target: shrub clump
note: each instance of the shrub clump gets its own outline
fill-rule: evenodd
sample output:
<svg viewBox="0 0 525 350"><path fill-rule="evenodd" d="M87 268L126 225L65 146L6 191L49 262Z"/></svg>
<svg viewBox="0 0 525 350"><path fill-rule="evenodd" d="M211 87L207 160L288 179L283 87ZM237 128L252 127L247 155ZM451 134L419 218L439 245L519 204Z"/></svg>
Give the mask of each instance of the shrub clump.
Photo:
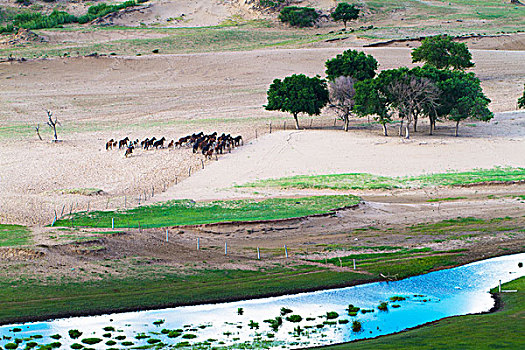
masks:
<svg viewBox="0 0 525 350"><path fill-rule="evenodd" d="M109 332L115 331L115 328L111 326L107 326L103 328L104 331Z"/></svg>
<svg viewBox="0 0 525 350"><path fill-rule="evenodd" d="M189 334L185 334L181 337L184 339L193 339L197 337L195 334L193 334L187 333Z"/></svg>
<svg viewBox="0 0 525 350"><path fill-rule="evenodd" d="M319 15L314 8L304 7L291 6L287 6L282 9L279 15L279 20L284 23L287 23L295 27L309 27L313 26L315 22L319 17Z"/></svg>
<svg viewBox="0 0 525 350"><path fill-rule="evenodd" d="M381 302L378 306L377 308L381 311L387 311L388 309L388 303L386 302Z"/></svg>
<svg viewBox="0 0 525 350"><path fill-rule="evenodd" d="M4 345L5 349L17 349L18 345L17 343L8 343Z"/></svg>
<svg viewBox="0 0 525 350"><path fill-rule="evenodd" d="M336 312L332 311L333 312L327 312L326 316L327 320L334 319L338 318L339 316L340 315Z"/></svg>
<svg viewBox="0 0 525 350"><path fill-rule="evenodd" d="M90 345L92 345L100 343L103 340L99 338L84 338L86 339L82 339L82 343Z"/></svg>
<svg viewBox="0 0 525 350"><path fill-rule="evenodd" d="M60 334L53 334L55 335L51 335L50 338L57 340L62 338Z"/></svg>
<svg viewBox="0 0 525 350"><path fill-rule="evenodd" d="M182 330L178 331L180 330L173 330L168 333L168 338L174 338L178 337L182 335Z"/></svg>
<svg viewBox="0 0 525 350"><path fill-rule="evenodd" d="M354 332L358 332L362 330L362 325L360 321L356 320L352 322L352 329Z"/></svg>
<svg viewBox="0 0 525 350"><path fill-rule="evenodd" d="M391 302L392 301L393 302L402 301L406 300L406 298L401 296L393 296L389 298Z"/></svg>
<svg viewBox="0 0 525 350"><path fill-rule="evenodd" d="M77 343L73 343L71 346L72 349L82 349L84 346L81 344Z"/></svg>
<svg viewBox="0 0 525 350"><path fill-rule="evenodd" d="M279 316L274 319L270 319L264 320L265 323L269 323L270 324L270 328L272 328L272 330L276 332L282 324L282 317Z"/></svg>
<svg viewBox="0 0 525 350"><path fill-rule="evenodd" d="M71 339L76 339L80 337L83 333L75 329L71 329L73 330L69 330L68 333Z"/></svg>
<svg viewBox="0 0 525 350"><path fill-rule="evenodd" d="M162 341L159 339L150 338L152 339L148 339L147 342L149 344L154 344L159 343Z"/></svg>
<svg viewBox="0 0 525 350"><path fill-rule="evenodd" d="M286 320L290 322L298 323L298 322L302 321L302 317L299 315L291 315L287 317L286 316Z"/></svg>

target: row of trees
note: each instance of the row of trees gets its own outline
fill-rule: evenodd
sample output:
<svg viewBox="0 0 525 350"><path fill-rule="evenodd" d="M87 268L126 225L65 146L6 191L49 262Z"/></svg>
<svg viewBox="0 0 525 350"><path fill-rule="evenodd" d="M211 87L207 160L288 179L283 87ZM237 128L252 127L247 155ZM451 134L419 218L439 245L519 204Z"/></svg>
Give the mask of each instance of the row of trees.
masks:
<svg viewBox="0 0 525 350"><path fill-rule="evenodd" d="M293 6L286 6L280 11L279 18L281 22L290 24L291 26L300 27L312 27L319 17L319 13L314 8ZM359 16L360 11L355 5L351 5L347 3L339 3L335 10L330 15L334 21L343 21L346 30L347 21L356 20ZM275 1L270 3L275 4Z"/></svg>
<svg viewBox="0 0 525 350"><path fill-rule="evenodd" d="M453 42L449 35L425 38L420 47L412 51L412 62L424 62L423 66L410 69L406 67L381 71L376 75L377 63L374 57L355 50L348 50L325 62L326 80L319 77L308 77L302 74L274 80L267 93L268 103L264 106L268 110L291 112L299 129L298 114L303 113L310 115L319 115L325 105L335 111L344 122L344 130L348 130L351 115L359 117L371 116L382 125L385 136L387 136L387 126L396 115L400 120L399 135L409 138L411 127L416 132L418 120L428 117L431 135L435 127L437 121L450 120L455 122L455 135L458 136L459 123L468 118L488 122L494 115L488 108L490 101L483 93L479 80L474 73L468 73L463 70L474 66L470 53L465 44Z"/></svg>

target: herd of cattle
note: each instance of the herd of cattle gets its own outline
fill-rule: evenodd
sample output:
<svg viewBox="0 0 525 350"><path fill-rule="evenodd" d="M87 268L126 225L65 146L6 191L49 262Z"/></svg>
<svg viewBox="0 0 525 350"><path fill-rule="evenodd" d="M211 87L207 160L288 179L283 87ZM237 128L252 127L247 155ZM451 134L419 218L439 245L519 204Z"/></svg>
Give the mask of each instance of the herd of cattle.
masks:
<svg viewBox="0 0 525 350"><path fill-rule="evenodd" d="M153 138L147 138L141 141L137 139L133 141L127 137L118 141L112 139L106 142L106 150L110 150L114 148L125 149L125 157L131 156L135 148L141 148L145 150L152 149L166 148L170 149L174 148L189 147L193 148L193 153L201 152L205 157L210 159L215 154L222 154L226 151L231 153L231 149L239 146L243 144L242 136L233 137L229 134L223 134L217 137L217 132L207 135L202 132L182 137L178 141L172 140L168 143L165 137L159 139Z"/></svg>

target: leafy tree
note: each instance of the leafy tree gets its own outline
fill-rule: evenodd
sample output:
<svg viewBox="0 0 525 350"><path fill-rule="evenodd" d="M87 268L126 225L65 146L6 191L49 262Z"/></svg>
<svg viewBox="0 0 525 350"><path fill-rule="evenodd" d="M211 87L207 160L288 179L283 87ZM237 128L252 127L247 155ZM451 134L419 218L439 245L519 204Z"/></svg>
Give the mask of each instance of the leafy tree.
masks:
<svg viewBox="0 0 525 350"><path fill-rule="evenodd" d="M329 97L326 82L318 77L308 77L303 74L295 75L284 78L282 81L279 79L275 79L268 89L267 94L268 103L264 106L266 110L277 110L292 113L296 124L296 128L299 129L298 116L299 113L305 113L309 115L319 115L321 110L328 102Z"/></svg>
<svg viewBox="0 0 525 350"><path fill-rule="evenodd" d="M284 23L288 23L292 26L299 27L309 27L313 26L315 22L319 17L319 15L314 8L304 7L291 6L287 6L282 9L279 15L279 20Z"/></svg>
<svg viewBox="0 0 525 350"><path fill-rule="evenodd" d="M377 79L367 79L367 80L356 82L354 86L355 88L355 103L352 111L359 116L368 116L373 115L376 120L382 125L384 135L388 136L386 125L392 120L388 111L388 102L385 95L381 92Z"/></svg>
<svg viewBox="0 0 525 350"><path fill-rule="evenodd" d="M339 3L335 10L331 13L331 17L332 17L334 21L343 21L345 29L346 29L348 21L358 19L360 10L353 5L348 4L343 2L344 3Z"/></svg>
<svg viewBox="0 0 525 350"><path fill-rule="evenodd" d="M471 61L472 57L467 47L464 43L459 43L453 42L451 37L447 35L439 35L432 37L428 37L423 40L421 46L412 51L412 62L424 62L439 69L447 69L451 67L456 70L465 70L463 69L474 67L474 63Z"/></svg>
<svg viewBox="0 0 525 350"><path fill-rule="evenodd" d="M333 81L340 76L349 76L359 81L373 78L375 75L375 71L378 67L377 62L374 57L357 50L347 50L333 58L325 62L327 78L331 81Z"/></svg>
<svg viewBox="0 0 525 350"><path fill-rule="evenodd" d="M335 81L328 83L329 99L329 107L337 111L340 117L344 122L344 130L348 132L349 122L349 118L355 103L355 90L354 86L355 80L350 77L340 76L335 79Z"/></svg>
<svg viewBox="0 0 525 350"><path fill-rule="evenodd" d="M518 108L525 108L525 83L524 85L524 89L522 97L521 96L518 100Z"/></svg>

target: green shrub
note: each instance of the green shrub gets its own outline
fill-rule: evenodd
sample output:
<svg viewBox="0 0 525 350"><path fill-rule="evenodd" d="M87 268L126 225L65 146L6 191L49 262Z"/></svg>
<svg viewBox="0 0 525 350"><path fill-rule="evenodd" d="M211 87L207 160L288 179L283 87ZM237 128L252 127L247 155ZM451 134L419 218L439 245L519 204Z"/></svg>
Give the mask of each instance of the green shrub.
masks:
<svg viewBox="0 0 525 350"><path fill-rule="evenodd" d="M53 342L51 343L50 343L48 347L51 348L59 348L63 345L59 342Z"/></svg>
<svg viewBox="0 0 525 350"><path fill-rule="evenodd" d="M326 317L328 320L331 319L335 319L339 317L339 314L337 312L333 312L334 311L330 312L327 312Z"/></svg>
<svg viewBox="0 0 525 350"><path fill-rule="evenodd" d="M123 346L130 346L134 345L134 343L130 341L125 341L121 343Z"/></svg>
<svg viewBox="0 0 525 350"><path fill-rule="evenodd" d="M82 343L90 345L92 345L100 343L103 340L99 338L84 338L86 339L82 339Z"/></svg>
<svg viewBox="0 0 525 350"><path fill-rule="evenodd" d="M118 340L122 340L126 339L126 336L124 335L118 335L120 336L116 336L115 339Z"/></svg>
<svg viewBox="0 0 525 350"><path fill-rule="evenodd" d="M287 321L296 323L302 321L302 317L299 315L291 315L287 317L286 318Z"/></svg>
<svg viewBox="0 0 525 350"><path fill-rule="evenodd" d="M285 2L285 0L259 0L259 6L266 8L270 8L274 9L278 8L284 4Z"/></svg>
<svg viewBox="0 0 525 350"><path fill-rule="evenodd" d="M50 338L57 340L62 338L60 334L53 334L55 335L51 335Z"/></svg>
<svg viewBox="0 0 525 350"><path fill-rule="evenodd" d="M197 337L195 334L185 334L181 337L184 339L193 339Z"/></svg>
<svg viewBox="0 0 525 350"><path fill-rule="evenodd" d="M402 301L406 300L406 298L401 296L393 296L389 298L390 300L390 301L394 302L398 301Z"/></svg>
<svg viewBox="0 0 525 350"><path fill-rule="evenodd" d="M153 322L153 324L157 326L162 325L165 321L164 319L160 319Z"/></svg>
<svg viewBox="0 0 525 350"><path fill-rule="evenodd" d="M138 334L134 337L138 340L149 338L150 336L143 333L140 333ZM168 337L169 335L172 331L169 331L168 333Z"/></svg>
<svg viewBox="0 0 525 350"><path fill-rule="evenodd" d="M18 344L16 343L8 343L4 345L5 349L16 349L18 348Z"/></svg>
<svg viewBox="0 0 525 350"><path fill-rule="evenodd" d="M26 349L31 349L37 346L39 344L36 342L32 341L27 343L26 344Z"/></svg>
<svg viewBox="0 0 525 350"><path fill-rule="evenodd" d="M388 309L388 303L386 302L381 302L377 308L381 311L387 311Z"/></svg>
<svg viewBox="0 0 525 350"><path fill-rule="evenodd" d="M73 343L71 346L72 349L82 349L84 346L81 344L77 343Z"/></svg>
<svg viewBox="0 0 525 350"><path fill-rule="evenodd" d="M111 338L112 334L110 333L104 333L102 336L106 338Z"/></svg>
<svg viewBox="0 0 525 350"><path fill-rule="evenodd" d="M352 329L354 332L358 332L362 330L362 325L360 321L356 320L352 322Z"/></svg>
<svg viewBox="0 0 525 350"><path fill-rule="evenodd" d="M178 337L182 335L182 331L174 330L176 331L170 331L168 334L168 338L174 338Z"/></svg>
<svg viewBox="0 0 525 350"><path fill-rule="evenodd" d="M152 339L148 339L147 342L149 344L153 344L160 343L161 341L160 339L156 339L150 338Z"/></svg>
<svg viewBox="0 0 525 350"><path fill-rule="evenodd" d="M73 330L69 330L68 333L71 339L76 339L80 337L83 333L79 331L76 329L71 329Z"/></svg>
<svg viewBox="0 0 525 350"><path fill-rule="evenodd" d="M111 326L107 326L103 328L104 331L109 332L115 331L115 328Z"/></svg>
<svg viewBox="0 0 525 350"><path fill-rule="evenodd" d="M112 346L116 344L116 342L114 340L110 340L105 343L105 344L109 346Z"/></svg>
<svg viewBox="0 0 525 350"><path fill-rule="evenodd" d="M313 26L319 15L314 8L302 7L291 6L287 6L282 9L279 15L279 20L284 23L288 23L292 26L299 27L309 27Z"/></svg>
<svg viewBox="0 0 525 350"><path fill-rule="evenodd" d="M274 319L270 319L264 320L265 323L269 323L272 330L276 332L278 329L282 324L282 317L279 316Z"/></svg>
<svg viewBox="0 0 525 350"><path fill-rule="evenodd" d="M292 310L285 307L282 307L280 310L280 315L283 316L287 315L288 314L293 312Z"/></svg>
<svg viewBox="0 0 525 350"><path fill-rule="evenodd" d="M16 327L10 330L13 332L20 332L23 330L20 328Z"/></svg>
<svg viewBox="0 0 525 350"><path fill-rule="evenodd" d="M341 324L345 324L349 323L349 320L347 319L342 319L338 321L340 325Z"/></svg>
<svg viewBox="0 0 525 350"><path fill-rule="evenodd" d="M359 312L360 308L359 307L355 307L353 304L349 304L348 308L347 309L350 315L350 313L358 314L356 313ZM356 315L351 315L354 316Z"/></svg>

